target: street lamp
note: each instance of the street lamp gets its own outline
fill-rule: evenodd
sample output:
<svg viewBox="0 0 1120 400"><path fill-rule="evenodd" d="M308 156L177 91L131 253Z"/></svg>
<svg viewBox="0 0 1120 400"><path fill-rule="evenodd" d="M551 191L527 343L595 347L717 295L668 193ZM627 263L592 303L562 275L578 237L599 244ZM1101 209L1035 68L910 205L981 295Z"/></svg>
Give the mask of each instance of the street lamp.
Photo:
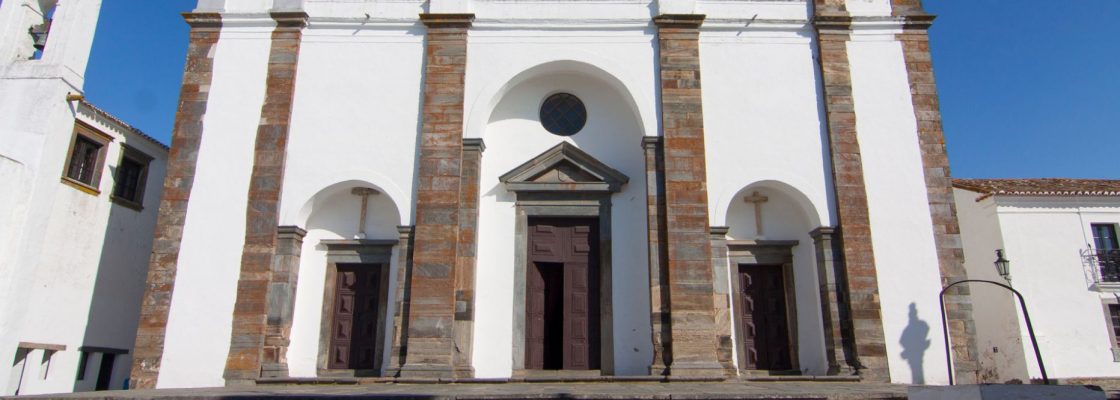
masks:
<svg viewBox="0 0 1120 400"><path fill-rule="evenodd" d="M996 251L997 259L993 262L997 270L998 274L1006 280L1010 280L1009 277L1010 274L1009 269L1009 261L1004 256L1003 249L997 249Z"/></svg>

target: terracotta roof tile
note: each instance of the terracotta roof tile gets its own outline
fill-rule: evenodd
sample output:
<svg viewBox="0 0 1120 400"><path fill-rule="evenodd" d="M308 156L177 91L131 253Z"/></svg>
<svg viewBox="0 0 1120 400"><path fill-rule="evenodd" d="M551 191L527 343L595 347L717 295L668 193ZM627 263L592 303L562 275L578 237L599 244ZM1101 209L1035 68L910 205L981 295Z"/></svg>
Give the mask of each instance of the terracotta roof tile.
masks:
<svg viewBox="0 0 1120 400"><path fill-rule="evenodd" d="M169 146L113 115L95 106L91 103L83 99L84 100L80 100L81 105L89 108L94 113L99 115L113 122L134 133L165 150L170 150Z"/></svg>
<svg viewBox="0 0 1120 400"><path fill-rule="evenodd" d="M1042 196L1120 196L1120 180L1056 178L1002 179L958 179L953 180L954 187L977 192L983 194L977 200L997 195Z"/></svg>

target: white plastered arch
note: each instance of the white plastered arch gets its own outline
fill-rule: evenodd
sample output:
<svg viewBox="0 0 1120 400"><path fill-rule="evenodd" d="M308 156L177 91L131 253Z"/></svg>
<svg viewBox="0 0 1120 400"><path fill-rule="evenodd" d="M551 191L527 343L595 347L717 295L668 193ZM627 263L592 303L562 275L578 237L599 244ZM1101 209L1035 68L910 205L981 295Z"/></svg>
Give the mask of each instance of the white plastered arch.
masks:
<svg viewBox="0 0 1120 400"><path fill-rule="evenodd" d="M293 194L292 198L301 200L294 204L300 204L299 208L288 208L282 219L282 225L293 225L305 227L317 203L340 190L348 190L352 187L371 187L379 191L382 195L387 196L396 208L399 218L399 225L409 225L412 218L412 210L409 203L401 200L412 198L406 195L404 191L385 176L373 171L365 170L340 172L328 177L325 181L334 183L320 187L312 193L306 192Z"/></svg>
<svg viewBox="0 0 1120 400"><path fill-rule="evenodd" d="M761 180L742 185L732 194L720 197L720 202L716 208L719 214L714 216L713 221L720 221L719 225L726 225L728 221L728 213L734 201L738 201L743 195L748 194L751 190L766 189L778 192L792 199L798 207L808 223L805 233L822 225L822 221L828 221L828 213L826 208L822 208L800 190L785 182L774 180Z"/></svg>
<svg viewBox="0 0 1120 400"><path fill-rule="evenodd" d="M607 83L625 99L643 134L647 136L660 136L652 102L638 102L637 99L655 99L652 93L641 89L642 85L637 85L638 81L622 71L622 67L616 65L608 59L587 52L576 52L567 55L576 57L565 59L555 59L534 64L511 65L494 74L487 80L488 84L467 102L464 138L478 138L482 137L496 107L509 91L526 81L536 77L555 74L583 74ZM632 90L632 86L640 89Z"/></svg>

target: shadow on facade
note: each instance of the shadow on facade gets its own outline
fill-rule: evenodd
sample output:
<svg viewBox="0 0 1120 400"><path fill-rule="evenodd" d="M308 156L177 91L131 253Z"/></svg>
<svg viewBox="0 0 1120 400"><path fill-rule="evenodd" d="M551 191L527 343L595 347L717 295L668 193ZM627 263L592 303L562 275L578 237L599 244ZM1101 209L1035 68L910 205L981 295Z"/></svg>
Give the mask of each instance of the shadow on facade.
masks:
<svg viewBox="0 0 1120 400"><path fill-rule="evenodd" d="M909 365L912 377L911 383L916 384L925 384L925 379L923 365L924 356L931 344L929 337L930 327L928 323L918 318L918 313L915 302L909 304L909 313L908 324L904 329L899 342L903 348L901 356Z"/></svg>
<svg viewBox="0 0 1120 400"><path fill-rule="evenodd" d="M125 388L131 365L131 349L135 339L152 246L156 210L158 209L162 179L148 179L142 208L131 208L115 202L111 204L99 258L94 275L85 279L94 280L82 343L79 370L75 380L74 391L100 390ZM113 184L103 184L101 196L112 196ZM111 176L116 176L116 168L111 166ZM162 176L153 170L149 175Z"/></svg>

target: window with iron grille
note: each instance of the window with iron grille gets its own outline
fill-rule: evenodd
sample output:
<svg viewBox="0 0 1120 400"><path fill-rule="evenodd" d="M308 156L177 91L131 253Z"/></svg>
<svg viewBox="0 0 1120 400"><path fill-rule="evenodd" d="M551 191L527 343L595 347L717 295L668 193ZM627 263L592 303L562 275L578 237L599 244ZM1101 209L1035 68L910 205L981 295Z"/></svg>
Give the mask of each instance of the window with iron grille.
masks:
<svg viewBox="0 0 1120 400"><path fill-rule="evenodd" d="M1115 224L1091 224L1091 228L1093 233L1097 262L1100 272L1102 281L1107 282L1120 282L1120 246L1118 243Z"/></svg>
<svg viewBox="0 0 1120 400"><path fill-rule="evenodd" d="M64 169L63 181L71 184L93 194L97 193L106 151L111 138L80 122L75 125L74 135Z"/></svg>
<svg viewBox="0 0 1120 400"><path fill-rule="evenodd" d="M556 93L546 98L540 107L540 120L545 129L551 133L562 136L571 136L583 129L587 119L587 112L585 106L579 98L569 93Z"/></svg>

